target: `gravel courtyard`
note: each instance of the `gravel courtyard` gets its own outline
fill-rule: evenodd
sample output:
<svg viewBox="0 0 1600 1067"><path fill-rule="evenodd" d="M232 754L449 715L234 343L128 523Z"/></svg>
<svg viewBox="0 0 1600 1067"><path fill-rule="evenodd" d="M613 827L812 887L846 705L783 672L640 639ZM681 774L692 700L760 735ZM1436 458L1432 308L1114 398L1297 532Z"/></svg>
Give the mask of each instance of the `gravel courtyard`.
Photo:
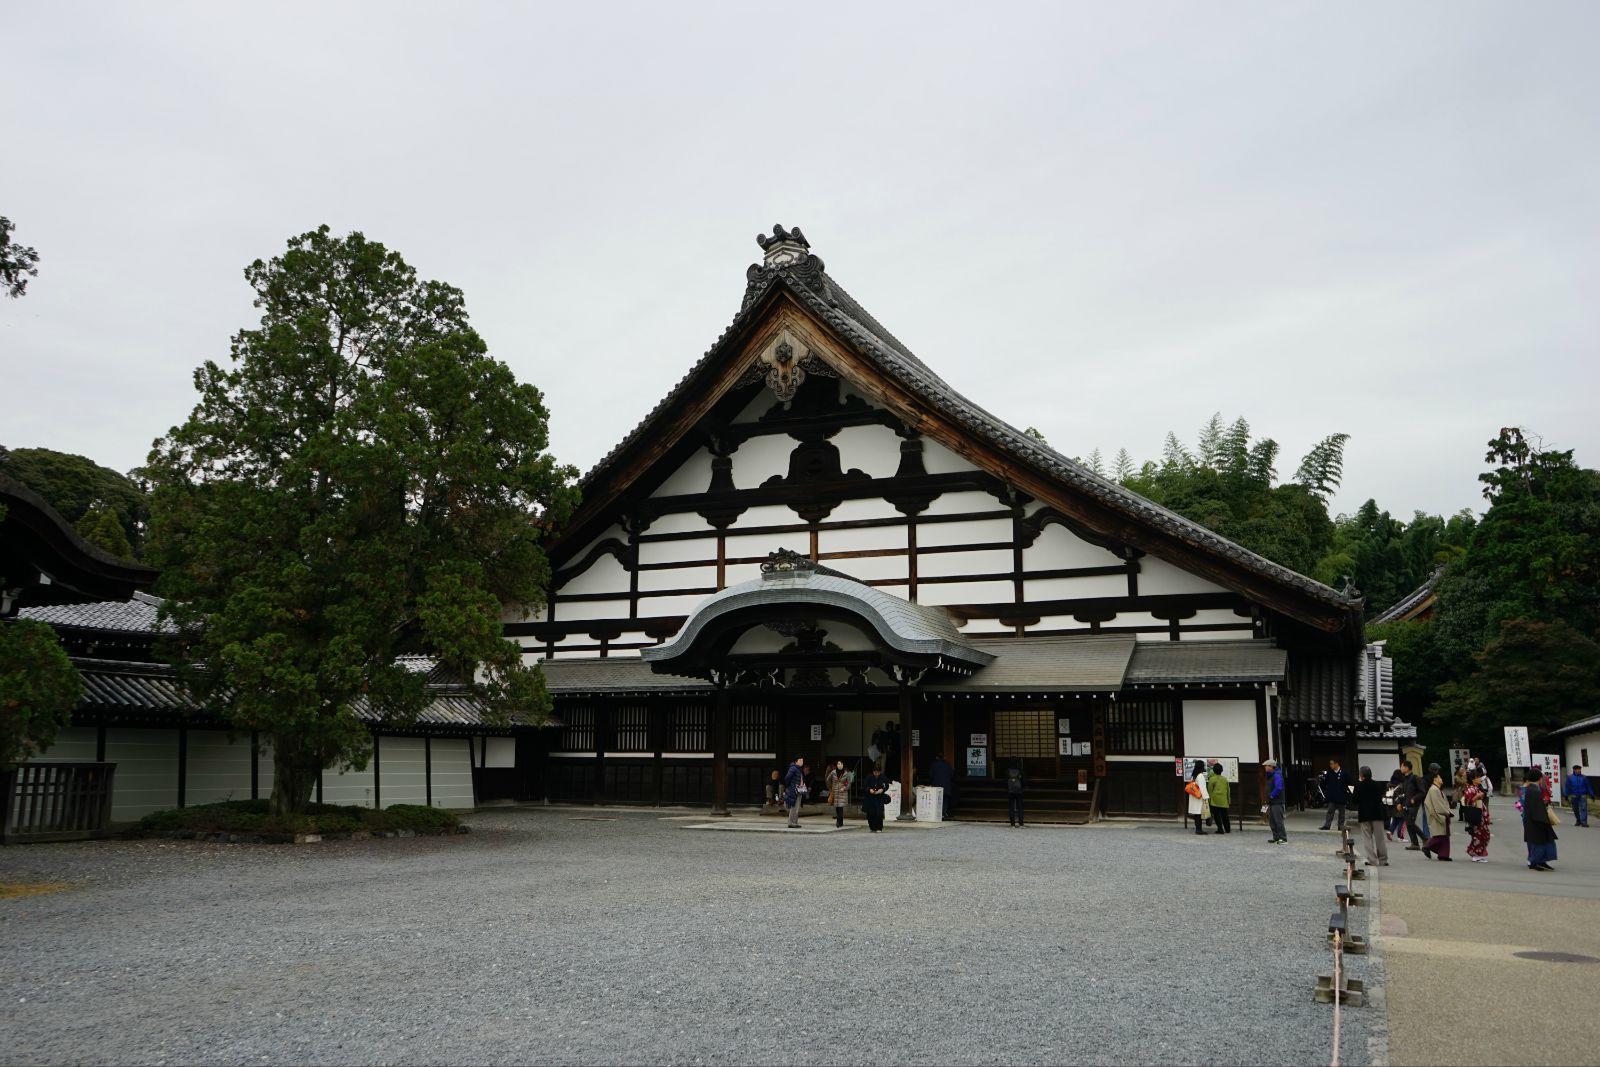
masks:
<svg viewBox="0 0 1600 1067"><path fill-rule="evenodd" d="M1253 827L1227 838L1197 838L1170 824L1024 829L977 825L820 835L702 832L657 813L621 814L519 809L473 815L472 835L295 846L230 846L161 841L17 847L0 850L0 881L68 881L65 891L1 901L0 1044L6 1062L397 1063L975 1063L1018 1062L1327 1063L1332 1009L1312 1003L1311 985L1331 956L1320 940L1338 870L1328 837L1272 848ZM1344 1062L1365 1064L1381 1007L1346 1012ZM1376 959L1353 960L1356 977L1375 978Z"/></svg>

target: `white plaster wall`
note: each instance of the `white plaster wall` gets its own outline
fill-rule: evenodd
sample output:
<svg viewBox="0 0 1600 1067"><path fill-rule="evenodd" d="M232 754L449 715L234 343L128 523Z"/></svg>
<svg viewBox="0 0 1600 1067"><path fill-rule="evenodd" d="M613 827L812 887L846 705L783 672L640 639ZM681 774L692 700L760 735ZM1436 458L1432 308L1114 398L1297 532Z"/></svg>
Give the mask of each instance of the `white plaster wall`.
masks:
<svg viewBox="0 0 1600 1067"><path fill-rule="evenodd" d="M790 643L793 639L762 626L754 626L742 633L733 644L731 651L736 654L756 654L777 652Z"/></svg>
<svg viewBox="0 0 1600 1067"><path fill-rule="evenodd" d="M981 520L937 523L918 526L917 537L919 547L962 544L1012 545L1012 522L1008 519Z"/></svg>
<svg viewBox="0 0 1600 1067"><path fill-rule="evenodd" d="M704 532L715 534L703 518L693 511L669 513L656 518L643 533L658 534Z"/></svg>
<svg viewBox="0 0 1600 1067"><path fill-rule="evenodd" d="M1013 555L1011 549L993 549L962 552L932 553L918 553L918 577L931 577L980 574L1009 573L1012 568Z"/></svg>
<svg viewBox="0 0 1600 1067"><path fill-rule="evenodd" d="M725 569L725 585L730 586L736 585L759 578L761 574L758 563L749 563L747 564L730 564Z"/></svg>
<svg viewBox="0 0 1600 1067"><path fill-rule="evenodd" d="M638 546L640 563L715 562L717 554L717 539L713 537L663 541L641 541Z"/></svg>
<svg viewBox="0 0 1600 1067"><path fill-rule="evenodd" d="M1585 774L1592 777L1598 775L1597 766L1600 766L1600 729L1572 735L1563 739L1563 774L1569 773L1571 768L1576 764L1585 767ZM1587 749L1587 760L1583 751Z"/></svg>
<svg viewBox="0 0 1600 1067"><path fill-rule="evenodd" d="M188 733L186 804L192 806L228 800L247 800L251 798L251 763L249 734L231 737L226 731L192 730Z"/></svg>
<svg viewBox="0 0 1600 1067"><path fill-rule="evenodd" d="M1083 540L1062 525L1053 524L1044 528L1033 545L1024 549L1024 564L1029 570L1060 569L1120 565L1123 561L1109 550Z"/></svg>
<svg viewBox="0 0 1600 1067"><path fill-rule="evenodd" d="M563 595L627 592L630 584L627 570L615 556L606 553L597 558L584 572L569 579L559 587L558 594Z"/></svg>
<svg viewBox="0 0 1600 1067"><path fill-rule="evenodd" d="M467 739L447 738L436 738L432 740L433 807L460 810L473 808L475 804L469 743Z"/></svg>
<svg viewBox="0 0 1600 1067"><path fill-rule="evenodd" d="M751 557L766 557L780 548L786 548L803 555L810 555L810 534L802 529L787 533L772 533L729 536L726 540L726 553L728 558Z"/></svg>
<svg viewBox="0 0 1600 1067"><path fill-rule="evenodd" d="M923 457L924 467L929 474L938 474L964 472L976 469L971 463L941 444L925 437L924 441Z"/></svg>
<svg viewBox="0 0 1600 1067"><path fill-rule="evenodd" d="M791 508L783 505L759 505L742 512L727 532L732 533L742 528L795 525L804 525ZM785 473L783 470L775 473Z"/></svg>
<svg viewBox="0 0 1600 1067"><path fill-rule="evenodd" d="M1043 579L1029 579L1024 581L1024 598L1028 601L1061 600L1113 597L1125 597L1127 593L1127 576L1118 574L1069 578Z"/></svg>
<svg viewBox="0 0 1600 1067"><path fill-rule="evenodd" d="M895 474L900 460L900 439L893 431L883 426L870 425L844 428L831 439L840 452L842 470L857 468L875 478L889 478Z"/></svg>
<svg viewBox="0 0 1600 1067"><path fill-rule="evenodd" d="M967 621L959 627L964 634L977 635L993 633L1008 634L1013 633L1013 627L1002 624L999 620L990 618L978 618Z"/></svg>
<svg viewBox="0 0 1600 1067"><path fill-rule="evenodd" d="M340 772L330 768L323 770L322 802L331 805L353 805L367 807L374 807L374 781L373 764L369 761L367 767L361 771L349 770Z"/></svg>
<svg viewBox="0 0 1600 1067"><path fill-rule="evenodd" d="M77 727L67 727L58 731L54 743L42 752L34 756L29 762L44 763L67 762L96 762L97 748L97 732L95 728Z"/></svg>
<svg viewBox="0 0 1600 1067"><path fill-rule="evenodd" d="M1090 624L1081 622L1070 615L1051 615L1041 617L1037 626L1027 628L1031 631L1038 630L1081 629L1086 631L1090 629Z"/></svg>
<svg viewBox="0 0 1600 1067"><path fill-rule="evenodd" d="M690 567L659 570L641 570L637 576L640 592L690 588L715 588L717 580L717 569L714 565L707 567Z"/></svg>
<svg viewBox="0 0 1600 1067"><path fill-rule="evenodd" d="M905 600L909 600L909 585L900 585L888 585L876 587L882 592Z"/></svg>
<svg viewBox="0 0 1600 1067"><path fill-rule="evenodd" d="M712 457L708 450L701 448L687 460L652 493L652 497L676 496L703 493L709 487L712 474Z"/></svg>
<svg viewBox="0 0 1600 1067"><path fill-rule="evenodd" d="M1184 756L1201 758L1234 757L1245 763L1253 763L1259 760L1259 743L1257 727L1257 710L1254 700L1183 700L1182 725Z"/></svg>
<svg viewBox="0 0 1600 1067"><path fill-rule="evenodd" d="M902 555L823 560L823 565L862 581L869 581L877 579L896 579L907 582L909 575L908 557Z"/></svg>
<svg viewBox="0 0 1600 1067"><path fill-rule="evenodd" d="M1014 591L1010 581L998 582L956 583L918 586L918 602L923 604L940 605L971 603L990 603L1010 600Z"/></svg>
<svg viewBox="0 0 1600 1067"><path fill-rule="evenodd" d="M785 434L774 434L751 438L742 444L732 455L732 476L735 487L739 489L755 488L771 476L788 474L789 456L799 442Z"/></svg>
<svg viewBox="0 0 1600 1067"><path fill-rule="evenodd" d="M1370 767L1374 781L1386 782L1392 773L1398 769L1400 756L1392 744L1389 749L1374 752L1362 751L1358 753L1358 759L1356 768L1348 768L1353 777L1358 775L1360 766Z"/></svg>
<svg viewBox="0 0 1600 1067"><path fill-rule="evenodd" d="M1003 507L994 496L982 491L961 491L942 494L929 505L922 514L927 515L939 515L994 511ZM1010 525L1007 519L1007 537L1009 538Z"/></svg>
<svg viewBox="0 0 1600 1067"><path fill-rule="evenodd" d="M642 617L684 615L692 614L710 594L700 595L662 596L641 598L639 612ZM626 604L615 617L619 619L627 617Z"/></svg>
<svg viewBox="0 0 1600 1067"><path fill-rule="evenodd" d="M427 801L425 770L425 738L384 736L379 740L381 797L384 807L400 804L424 805Z"/></svg>
<svg viewBox="0 0 1600 1067"><path fill-rule="evenodd" d="M629 617L629 601L625 599L597 601L560 602L556 605L555 618L557 622L621 619Z"/></svg>
<svg viewBox="0 0 1600 1067"><path fill-rule="evenodd" d="M863 498L842 501L833 510L821 525L825 527L829 523L869 519L893 518L902 521L905 517L886 501L881 498ZM793 512L788 512L790 519L794 519Z"/></svg>
<svg viewBox="0 0 1600 1067"><path fill-rule="evenodd" d="M115 728L107 730L106 761L118 764L114 776L112 819L118 822L135 820L150 812L175 807L177 803L178 759L178 731L174 729L134 729Z"/></svg>
<svg viewBox="0 0 1600 1067"><path fill-rule="evenodd" d="M1142 596L1187 593L1225 592L1222 587L1155 557L1147 556L1140 559L1139 591Z"/></svg>
<svg viewBox="0 0 1600 1067"><path fill-rule="evenodd" d="M636 648L621 648L613 646L608 651L608 658L639 658L640 650Z"/></svg>
<svg viewBox="0 0 1600 1067"><path fill-rule="evenodd" d="M882 549L906 549L908 545L908 529L904 526L885 526L859 529L829 530L823 529L818 533L819 552L856 551Z"/></svg>

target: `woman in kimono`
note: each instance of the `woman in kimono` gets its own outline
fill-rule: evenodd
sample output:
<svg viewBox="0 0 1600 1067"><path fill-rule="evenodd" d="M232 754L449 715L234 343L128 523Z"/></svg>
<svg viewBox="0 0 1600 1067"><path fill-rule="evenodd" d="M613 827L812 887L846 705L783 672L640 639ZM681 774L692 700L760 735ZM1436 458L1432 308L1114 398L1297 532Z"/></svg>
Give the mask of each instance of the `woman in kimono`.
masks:
<svg viewBox="0 0 1600 1067"><path fill-rule="evenodd" d="M1554 871L1551 862L1557 858L1556 849L1557 836L1550 818L1548 802L1545 796L1542 768L1535 766L1529 769L1529 780L1522 790L1522 812L1524 827L1524 839L1527 846L1528 869L1540 871Z"/></svg>
<svg viewBox="0 0 1600 1067"><path fill-rule="evenodd" d="M1469 776L1469 781L1461 793L1460 808L1462 819L1469 831L1468 858L1474 862L1487 862L1487 848L1491 836L1490 829L1491 821L1487 805L1486 795L1479 779Z"/></svg>

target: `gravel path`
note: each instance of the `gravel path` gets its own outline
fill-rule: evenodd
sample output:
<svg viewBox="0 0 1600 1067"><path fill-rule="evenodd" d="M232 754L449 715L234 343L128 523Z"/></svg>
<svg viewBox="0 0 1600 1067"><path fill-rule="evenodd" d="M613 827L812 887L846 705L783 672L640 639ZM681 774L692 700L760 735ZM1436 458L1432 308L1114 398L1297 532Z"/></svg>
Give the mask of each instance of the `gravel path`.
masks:
<svg viewBox="0 0 1600 1067"><path fill-rule="evenodd" d="M1127 1063L1327 1063L1332 1009L1312 1002L1313 977L1330 964L1321 936L1337 871L1328 838L1271 848L1256 831L1200 840L1169 825L1104 825L1077 829L976 826L796 837L690 831L653 813L604 817L559 810L512 810L472 816L473 835L276 847L135 841L0 849L0 880L68 880L73 890L0 902L0 1057L7 1062L410 1063ZM1345 1063L1363 1064L1381 1010L1346 1014ZM1352 960L1357 978L1378 961Z"/></svg>

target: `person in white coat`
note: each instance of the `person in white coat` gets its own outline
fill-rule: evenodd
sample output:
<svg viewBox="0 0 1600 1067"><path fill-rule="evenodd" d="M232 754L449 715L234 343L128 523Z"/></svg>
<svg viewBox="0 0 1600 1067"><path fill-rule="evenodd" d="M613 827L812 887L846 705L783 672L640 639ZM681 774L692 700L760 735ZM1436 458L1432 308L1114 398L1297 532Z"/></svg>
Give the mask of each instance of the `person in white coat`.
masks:
<svg viewBox="0 0 1600 1067"><path fill-rule="evenodd" d="M1196 760L1192 768L1192 779L1184 786L1188 797L1187 813L1194 821L1196 834L1204 836L1203 823L1208 814L1209 800L1205 762Z"/></svg>

